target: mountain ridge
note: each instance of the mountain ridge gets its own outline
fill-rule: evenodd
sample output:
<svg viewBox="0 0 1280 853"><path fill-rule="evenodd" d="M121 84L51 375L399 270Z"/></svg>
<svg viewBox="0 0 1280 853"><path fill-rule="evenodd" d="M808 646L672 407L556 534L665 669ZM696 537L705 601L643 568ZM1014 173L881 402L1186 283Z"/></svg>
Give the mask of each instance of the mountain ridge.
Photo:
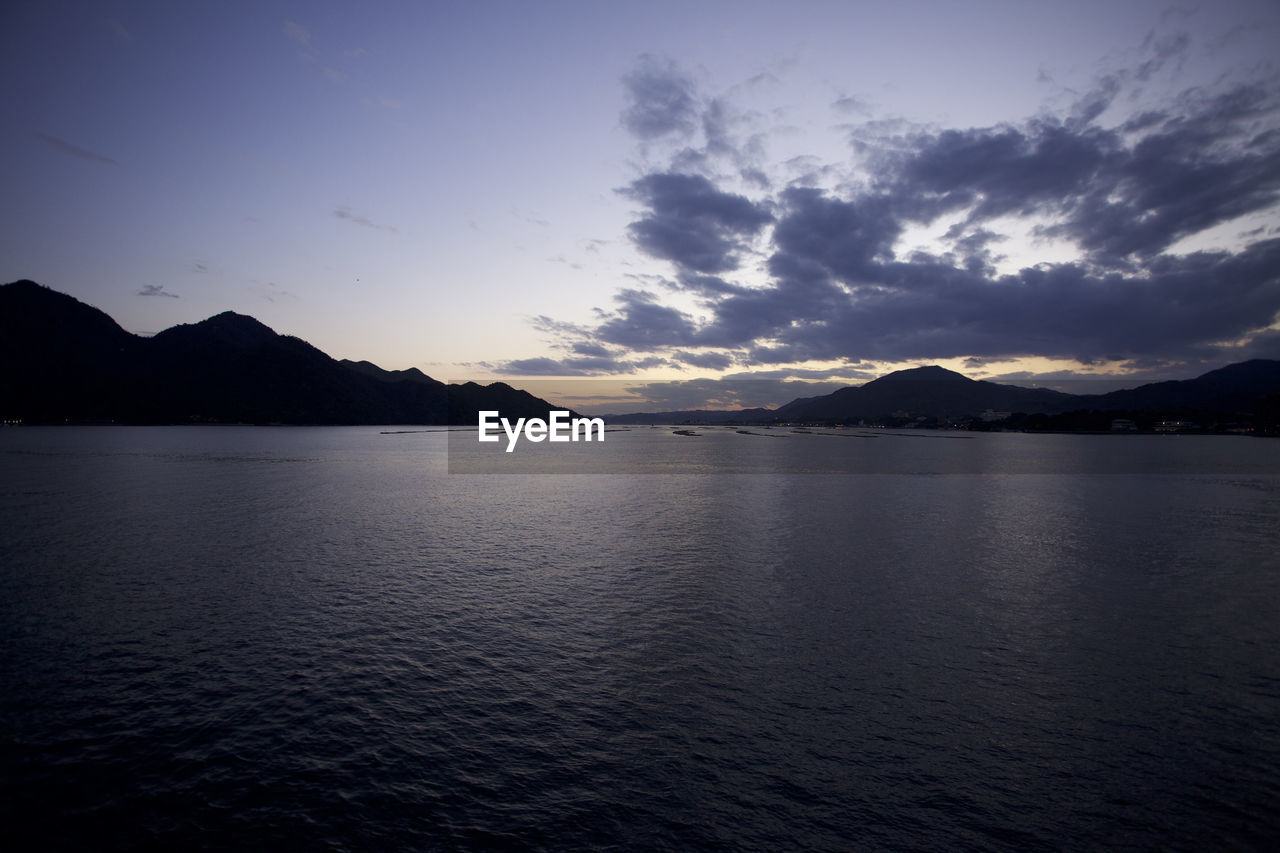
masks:
<svg viewBox="0 0 1280 853"><path fill-rule="evenodd" d="M861 385L842 388L825 395L797 398L775 409L751 409L709 412L698 410L604 415L608 423L719 423L753 421L883 421L916 417L957 419L978 417L986 413L1060 414L1077 410L1196 410L1250 414L1263 397L1280 393L1280 361L1255 359L1218 368L1190 380L1169 380L1101 394L1076 395L1045 388L1031 388L973 379L935 365L899 370ZM668 420L654 420L657 415L667 416Z"/></svg>
<svg viewBox="0 0 1280 853"><path fill-rule="evenodd" d="M254 317L227 310L195 323L174 325L149 338L127 332L107 314L68 295L26 279L0 286L0 419L30 423L101 422L138 423L444 424L475 425L479 410L494 409L509 417L546 417L554 405L503 383L447 385L414 368L391 371L367 361L336 360L300 338L279 334ZM824 395L797 398L775 409L693 410L605 415L613 423L717 423L787 421L880 421L910 417L956 420L993 412L1055 415L1076 410L1119 411L1171 410L1250 414L1261 405L1271 412L1280 396L1280 361L1256 359L1217 368L1193 379L1156 382L1103 394L1080 395L973 379L935 364L906 369Z"/></svg>
<svg viewBox="0 0 1280 853"><path fill-rule="evenodd" d="M108 422L139 424L200 423L359 424L477 424L479 407L499 410L506 417L545 417L557 406L506 385L446 385L415 369L389 372L369 362L337 361L301 338L279 334L255 318L228 310L195 323L175 325L148 338L127 332L105 313L66 294L27 280L0 286L0 418L27 423Z"/></svg>

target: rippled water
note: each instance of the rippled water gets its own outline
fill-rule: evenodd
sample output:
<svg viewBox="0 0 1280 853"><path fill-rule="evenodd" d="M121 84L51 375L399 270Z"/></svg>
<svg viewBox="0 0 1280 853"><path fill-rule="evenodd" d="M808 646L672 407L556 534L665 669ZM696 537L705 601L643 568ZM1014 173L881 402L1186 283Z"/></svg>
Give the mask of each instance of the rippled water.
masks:
<svg viewBox="0 0 1280 853"><path fill-rule="evenodd" d="M611 434L592 462L602 474L453 475L443 433L382 434L373 428L25 428L0 431L0 753L3 832L27 849L486 849L1234 849L1266 848L1280 830L1280 442L1234 438L981 435L972 440L791 436L788 443L726 431L693 439L654 429Z"/></svg>

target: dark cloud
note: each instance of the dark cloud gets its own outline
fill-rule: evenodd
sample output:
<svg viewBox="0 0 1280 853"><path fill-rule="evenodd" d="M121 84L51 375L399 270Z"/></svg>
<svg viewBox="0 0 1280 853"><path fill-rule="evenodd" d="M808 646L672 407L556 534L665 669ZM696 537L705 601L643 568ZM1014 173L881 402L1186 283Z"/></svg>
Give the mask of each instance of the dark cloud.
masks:
<svg viewBox="0 0 1280 853"><path fill-rule="evenodd" d="M656 357L637 359L629 359L610 357L570 357L565 359L542 358L518 359L491 366L498 372L506 375L537 376L561 376L584 377L629 373L661 366L671 366L667 359Z"/></svg>
<svg viewBox="0 0 1280 853"><path fill-rule="evenodd" d="M627 391L640 397L646 402L644 408L661 411L669 411L695 409L735 409L762 406L771 403L771 397L762 384L752 389L756 383L748 382L731 383L713 379L692 379L694 380L649 382L627 387Z"/></svg>
<svg viewBox="0 0 1280 853"><path fill-rule="evenodd" d="M698 116L695 81L678 69L674 62L646 55L640 58L635 69L623 77L624 90L628 104L621 117L623 126L640 140L648 141L672 134L686 136L697 126Z"/></svg>
<svg viewBox="0 0 1280 853"><path fill-rule="evenodd" d="M885 175L878 189L894 199L895 211L906 220L927 221L944 213L967 211L967 223L976 225L1006 215L1051 217L1055 223L1039 229L1042 236L1072 240L1097 263L1120 267L1158 254L1185 237L1273 205L1280 199L1280 133L1273 125L1280 106L1274 87L1250 82L1219 93L1187 92L1169 110L1148 110L1117 128L1105 129L1087 124L1116 94L1104 86L1082 120L1063 122L1044 117L1018 127L954 130L911 136L905 146L879 156L875 164Z"/></svg>
<svg viewBox="0 0 1280 853"><path fill-rule="evenodd" d="M734 358L730 355L716 351L696 352L679 351L672 354L675 360L693 367L719 371L726 369L734 364Z"/></svg>
<svg viewBox="0 0 1280 853"><path fill-rule="evenodd" d="M808 279L828 273L850 283L864 280L876 269L878 263L893 259L893 244L901 234L902 224L895 219L891 199L882 195L866 195L852 201L834 198L817 189L798 187L785 190L781 198L786 212L775 228L773 238L777 250L770 262L772 273L782 279Z"/></svg>
<svg viewBox="0 0 1280 853"><path fill-rule="evenodd" d="M665 347L687 345L696 338L697 330L692 318L679 310L660 304L654 295L646 291L624 290L615 297L621 306L619 310L598 326L594 331L595 337L608 343L643 351L649 351Z"/></svg>
<svg viewBox="0 0 1280 853"><path fill-rule="evenodd" d="M651 145L667 154L666 172L713 176L723 174L735 175L742 184L765 191L774 183L762 165L766 157L767 117L753 111L739 109L734 99L726 95L702 96L693 78L673 62L646 55L638 60L634 69L622 78L627 105L621 115L621 122L641 143L641 149L648 157ZM758 79L747 84L748 88L759 83Z"/></svg>
<svg viewBox="0 0 1280 853"><path fill-rule="evenodd" d="M877 166L893 177L881 189L897 201L899 214L916 221L928 221L942 214L971 208L968 221L976 223L1011 214L1034 214L1046 208L1055 208L1087 191L1113 148L1118 144L1113 135L1089 127L1077 133L1046 119L1025 128L997 128L944 131L938 134L921 134L909 139L910 147L880 161Z"/></svg>
<svg viewBox="0 0 1280 853"><path fill-rule="evenodd" d="M698 273L717 273L735 269L739 262L739 254L773 217L767 210L743 196L718 190L706 177L690 174L656 173L637 180L624 193L649 207L648 214L628 227L631 237L640 249L651 256L673 262L682 269Z"/></svg>
<svg viewBox="0 0 1280 853"><path fill-rule="evenodd" d="M144 285L137 295L142 296L159 296L175 298L179 298L178 294L171 293L164 290L164 285Z"/></svg>
<svg viewBox="0 0 1280 853"><path fill-rule="evenodd" d="M773 332L780 357L790 360L841 358L898 361L916 358L1050 356L1088 361L1130 358L1140 354L1196 356L1209 353L1213 342L1238 338L1273 321L1280 310L1280 240L1271 240L1236 254L1223 252L1161 257L1139 277L1116 273L1098 274L1081 264L1044 265L1001 277L920 261L883 265L876 287L835 302L791 301ZM768 358L768 350L754 353L759 361Z"/></svg>
<svg viewBox="0 0 1280 853"><path fill-rule="evenodd" d="M832 369L805 369L792 367L763 370L753 369L749 371L723 375L722 379L781 380L805 382L797 388L813 388L815 382L827 381L831 383L831 389L870 380L883 375L883 371L869 364L863 369L854 364L848 364Z"/></svg>
<svg viewBox="0 0 1280 853"><path fill-rule="evenodd" d="M626 388L629 393L636 395L645 402L627 410L670 411L708 409L729 410L747 408L775 408L799 397L824 395L846 386L847 382L814 382L786 379L724 377L719 379L705 378L686 380L644 382Z"/></svg>
<svg viewBox="0 0 1280 853"><path fill-rule="evenodd" d="M1280 245L1273 215L1280 203L1280 80L1220 81L1159 101L1134 97L1163 66L1182 62L1191 42L1178 35L1149 42L1144 64L1105 75L1061 112L992 127L922 128L897 119L868 121L849 130L851 157L841 164L804 156L779 165L787 186L749 180L742 164L760 162L764 146L737 133L744 121L727 98L698 99L691 80L671 65L649 60L625 80L633 104L629 128L644 141L668 134L703 137L621 191L644 206L628 233L641 252L673 264L673 276L636 277L643 287L619 291L615 308L586 325L541 323L570 355L554 364L560 370L624 370L643 352L650 361L719 372L734 367L766 368L815 360L860 364L969 357L979 364L1026 356L1073 359L1083 364L1123 362L1149 376L1182 365L1216 366L1226 361L1280 355L1280 283ZM1011 219L1038 238L1074 245L1077 259L1000 272L1001 254L1016 247L1006 229ZM1235 229L1240 244L1217 250L1173 253L1180 241L1251 215ZM910 228L942 225L946 235L928 251L902 248ZM833 108L847 115L862 105L842 99Z"/></svg>
<svg viewBox="0 0 1280 853"><path fill-rule="evenodd" d="M774 184L761 165L765 157L764 135L757 127L760 117L750 113L743 113L734 109L727 98L717 97L704 101L700 108L701 145L690 144L674 153L668 171L712 175L722 172L729 175L735 174L743 183L758 189L768 189Z"/></svg>
<svg viewBox="0 0 1280 853"><path fill-rule="evenodd" d="M706 275L691 273L680 273L675 281L668 284L675 290L687 291L709 297L718 297L726 295L746 292L746 288L732 283L718 276Z"/></svg>
<svg viewBox="0 0 1280 853"><path fill-rule="evenodd" d="M995 254L989 248L991 244L1007 241L1006 236L984 228L978 228L966 233L963 228L952 228L946 236L952 240L955 250L966 269L975 272L991 272L996 262L1003 260L1005 256Z"/></svg>
<svg viewBox="0 0 1280 853"><path fill-rule="evenodd" d="M580 372L572 373L566 373L567 368L558 360L545 357L513 360L502 363L499 368L501 372L512 375L585 375Z"/></svg>
<svg viewBox="0 0 1280 853"><path fill-rule="evenodd" d="M581 338L589 335L589 329L579 324L560 321L545 315L537 315L528 320L538 330L558 338Z"/></svg>
<svg viewBox="0 0 1280 853"><path fill-rule="evenodd" d="M580 341L572 344L572 350L576 356L587 357L606 358L614 356L614 352L599 344L586 341Z"/></svg>
<svg viewBox="0 0 1280 853"><path fill-rule="evenodd" d="M119 166L118 161L51 135L41 132L36 132L36 137L47 146L68 155L91 162L107 165Z"/></svg>

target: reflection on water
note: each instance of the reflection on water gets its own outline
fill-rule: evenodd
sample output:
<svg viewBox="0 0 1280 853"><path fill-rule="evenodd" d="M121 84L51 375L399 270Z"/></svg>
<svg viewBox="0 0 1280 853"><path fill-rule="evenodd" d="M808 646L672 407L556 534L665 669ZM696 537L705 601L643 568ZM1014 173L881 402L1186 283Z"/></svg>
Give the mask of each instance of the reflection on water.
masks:
<svg viewBox="0 0 1280 853"><path fill-rule="evenodd" d="M444 433L379 434L376 429L109 428L0 431L0 608L4 822L40 846L431 848L709 847L714 849L1256 847L1280 831L1272 807L1280 791L1280 483L1277 442L1229 438L981 435L970 439L805 437L782 441L725 432L692 438L645 430L609 434L596 474L551 458L536 461L567 473L518 476L450 474L458 460ZM876 475L805 475L835 469Z"/></svg>

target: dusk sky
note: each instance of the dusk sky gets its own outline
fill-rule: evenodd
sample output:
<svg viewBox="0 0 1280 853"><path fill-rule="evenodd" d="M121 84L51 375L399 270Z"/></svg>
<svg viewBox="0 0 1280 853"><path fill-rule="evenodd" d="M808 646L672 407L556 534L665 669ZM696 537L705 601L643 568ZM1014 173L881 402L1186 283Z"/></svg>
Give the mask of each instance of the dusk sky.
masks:
<svg viewBox="0 0 1280 853"><path fill-rule="evenodd" d="M535 377L625 378L633 383L753 376L857 382L900 368L935 362L970 375L1033 384L1079 373L1122 373L1134 378L1185 378L1250 357L1280 358L1280 4L1271 1L1176 5L1160 2L671 2L106 3L9 3L1 15L4 138L0 279L31 278L104 310L129 331L146 334L234 309L341 358L368 359L390 370L415 366L441 380ZM702 381L676 402L689 407L713 395Z"/></svg>

